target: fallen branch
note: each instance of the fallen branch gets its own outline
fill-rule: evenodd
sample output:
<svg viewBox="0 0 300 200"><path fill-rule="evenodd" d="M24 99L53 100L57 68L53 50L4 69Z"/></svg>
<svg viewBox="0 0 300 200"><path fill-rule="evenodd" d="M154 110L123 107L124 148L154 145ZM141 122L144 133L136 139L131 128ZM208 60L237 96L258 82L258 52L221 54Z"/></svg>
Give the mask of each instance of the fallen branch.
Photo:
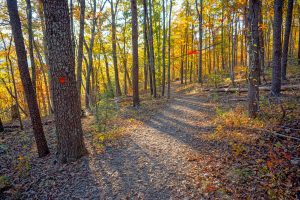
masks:
<svg viewBox="0 0 300 200"><path fill-rule="evenodd" d="M265 132L274 134L274 135L287 138L292 139L299 141L300 141L300 138L295 137L286 135L285 134L277 133L277 132L265 129L257 128L249 128L253 130Z"/></svg>

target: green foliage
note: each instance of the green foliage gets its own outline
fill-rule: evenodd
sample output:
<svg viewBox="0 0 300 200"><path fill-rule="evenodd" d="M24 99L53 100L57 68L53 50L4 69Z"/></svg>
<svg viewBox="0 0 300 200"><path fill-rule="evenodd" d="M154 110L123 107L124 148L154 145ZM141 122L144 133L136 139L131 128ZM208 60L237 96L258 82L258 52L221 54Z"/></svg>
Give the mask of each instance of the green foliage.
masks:
<svg viewBox="0 0 300 200"><path fill-rule="evenodd" d="M253 177L253 171L252 173L251 169L247 168L235 168L230 172L229 176L232 178L236 181L241 183L245 183L252 175Z"/></svg>
<svg viewBox="0 0 300 200"><path fill-rule="evenodd" d="M93 109L95 114L95 118L97 123L97 127L98 131L106 131L106 130L109 120L116 116L119 110L118 104L112 99L113 95L111 92L107 92L101 95L101 99L98 101Z"/></svg>
<svg viewBox="0 0 300 200"><path fill-rule="evenodd" d="M9 182L8 177L4 176L0 176L0 190L3 188L7 187L9 184Z"/></svg>
<svg viewBox="0 0 300 200"><path fill-rule="evenodd" d="M29 172L31 168L29 161L29 157L25 156L19 156L17 160L16 170L19 177L21 177L29 175Z"/></svg>

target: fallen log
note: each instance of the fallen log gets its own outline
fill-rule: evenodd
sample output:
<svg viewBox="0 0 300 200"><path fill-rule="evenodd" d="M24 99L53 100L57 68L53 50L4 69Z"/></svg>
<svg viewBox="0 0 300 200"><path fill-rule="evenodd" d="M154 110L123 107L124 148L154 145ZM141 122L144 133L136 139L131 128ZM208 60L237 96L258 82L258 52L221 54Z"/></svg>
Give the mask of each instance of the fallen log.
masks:
<svg viewBox="0 0 300 200"><path fill-rule="evenodd" d="M234 92L240 92L240 93L244 92L248 92L248 88L220 88L216 89L205 89L202 91L217 92L229 92L233 93ZM281 86L281 90L283 91L290 90L298 90L300 89L300 85L299 84L297 85L285 85ZM259 89L261 91L269 91L271 90L271 86L260 86Z"/></svg>

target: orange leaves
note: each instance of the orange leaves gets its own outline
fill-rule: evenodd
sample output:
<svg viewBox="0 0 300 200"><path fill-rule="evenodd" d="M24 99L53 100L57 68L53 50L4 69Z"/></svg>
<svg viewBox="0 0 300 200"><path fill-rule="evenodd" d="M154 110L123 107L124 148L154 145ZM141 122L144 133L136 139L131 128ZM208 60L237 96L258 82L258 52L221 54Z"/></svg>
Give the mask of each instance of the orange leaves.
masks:
<svg viewBox="0 0 300 200"><path fill-rule="evenodd" d="M267 29L267 25L262 23L263 24L259 24L259 30L262 30L263 31Z"/></svg>
<svg viewBox="0 0 300 200"><path fill-rule="evenodd" d="M216 191L218 188L216 186L212 185L208 185L205 189L204 192L209 193Z"/></svg>

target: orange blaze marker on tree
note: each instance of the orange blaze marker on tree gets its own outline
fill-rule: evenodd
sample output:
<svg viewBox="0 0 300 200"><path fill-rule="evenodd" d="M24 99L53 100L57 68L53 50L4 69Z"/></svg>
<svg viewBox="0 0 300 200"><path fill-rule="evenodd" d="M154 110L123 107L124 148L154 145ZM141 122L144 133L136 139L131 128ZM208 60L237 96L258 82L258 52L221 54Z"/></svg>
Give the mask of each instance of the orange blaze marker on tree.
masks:
<svg viewBox="0 0 300 200"><path fill-rule="evenodd" d="M188 55L191 55L198 54L198 51L196 50L192 50L188 52Z"/></svg>
<svg viewBox="0 0 300 200"><path fill-rule="evenodd" d="M65 77L60 77L59 79L59 83L62 84L66 83L65 82Z"/></svg>

